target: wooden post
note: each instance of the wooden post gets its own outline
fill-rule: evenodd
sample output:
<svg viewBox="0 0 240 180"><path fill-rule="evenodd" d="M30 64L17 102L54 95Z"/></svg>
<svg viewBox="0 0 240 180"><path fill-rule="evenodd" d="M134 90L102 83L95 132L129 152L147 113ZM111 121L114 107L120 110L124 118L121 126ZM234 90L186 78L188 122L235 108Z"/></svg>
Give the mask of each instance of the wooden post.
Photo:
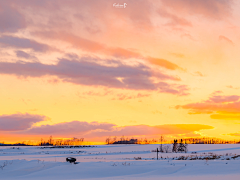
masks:
<svg viewBox="0 0 240 180"><path fill-rule="evenodd" d="M157 147L157 149L157 161L158 159L158 153L159 151Z"/></svg>

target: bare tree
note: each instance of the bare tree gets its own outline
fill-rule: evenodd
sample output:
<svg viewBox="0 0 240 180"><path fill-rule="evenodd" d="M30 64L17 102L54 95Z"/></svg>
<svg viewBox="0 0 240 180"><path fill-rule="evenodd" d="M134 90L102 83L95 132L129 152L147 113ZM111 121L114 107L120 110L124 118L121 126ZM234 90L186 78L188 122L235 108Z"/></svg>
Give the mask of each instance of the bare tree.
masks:
<svg viewBox="0 0 240 180"><path fill-rule="evenodd" d="M106 138L106 144L110 144L110 138Z"/></svg>
<svg viewBox="0 0 240 180"><path fill-rule="evenodd" d="M164 139L165 138L161 135L160 141L161 143L160 148L160 152L163 152L163 148L162 143Z"/></svg>
<svg viewBox="0 0 240 180"><path fill-rule="evenodd" d="M172 152L177 152L178 145L177 138L176 140L174 139L173 147Z"/></svg>

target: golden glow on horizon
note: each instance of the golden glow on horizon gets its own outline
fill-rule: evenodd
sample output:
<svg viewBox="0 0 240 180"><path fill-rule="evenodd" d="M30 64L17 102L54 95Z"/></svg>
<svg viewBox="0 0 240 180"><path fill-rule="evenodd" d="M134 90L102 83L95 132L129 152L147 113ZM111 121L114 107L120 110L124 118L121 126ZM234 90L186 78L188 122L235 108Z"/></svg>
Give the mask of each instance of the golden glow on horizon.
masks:
<svg viewBox="0 0 240 180"><path fill-rule="evenodd" d="M180 137L213 137L232 140L239 138L240 116L239 100L229 96L240 96L239 71L239 35L240 3L235 2L234 6L230 1L213 3L213 7L218 8L215 14L209 5L201 1L197 10L184 0L172 5L170 1L156 4L146 1L139 5L137 10L135 2L129 2L126 9L114 9L106 1L97 6L91 3L83 4L76 1L71 3L61 2L55 2L59 8L41 7L42 12L37 15L33 13L39 7L33 3L28 6L32 7L24 9L20 3L14 1L14 8L25 20L16 25L16 30L0 29L0 53L2 58L0 64L0 81L1 87L0 100L0 123L5 122L4 115L25 114L47 116L45 120L38 120L26 123L25 129L8 130L8 125L2 125L0 142L38 141L51 135L62 138L83 137L89 142L104 142L107 136L117 136L157 138L166 131L165 136L169 138ZM72 130L69 124L74 121L85 122L89 124L79 124L79 128L83 127L80 133L50 134L48 127L58 131L62 131L61 123ZM189 130L183 126L184 132L174 133L174 127L166 129L160 125L178 125L176 124L193 125ZM139 125L151 126L149 132L153 132L152 127L161 126L158 133L147 133L136 130ZM29 130L35 127L45 127L35 134ZM23 38L31 40L30 46L25 42L16 38ZM79 78L79 71L83 73L84 79ZM23 70L21 64L28 64L27 68ZM213 128L199 128L202 124ZM131 134L128 127L133 129L136 134ZM73 61L77 64L73 65L64 60ZM21 61L16 67L11 65ZM88 62L93 64L84 64L79 62ZM77 70L81 66L85 66L82 70ZM226 97L229 101L221 102ZM2 62L13 62L7 65ZM210 100L216 98L215 102ZM57 63L62 60L62 64Z"/></svg>

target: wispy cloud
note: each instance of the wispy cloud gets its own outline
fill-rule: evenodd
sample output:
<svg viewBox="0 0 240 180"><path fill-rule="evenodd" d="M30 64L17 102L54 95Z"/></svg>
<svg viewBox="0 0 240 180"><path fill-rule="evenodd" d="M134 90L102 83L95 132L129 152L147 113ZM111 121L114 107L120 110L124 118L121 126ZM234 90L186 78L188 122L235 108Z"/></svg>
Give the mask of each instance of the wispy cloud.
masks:
<svg viewBox="0 0 240 180"><path fill-rule="evenodd" d="M165 24L168 26L173 26L171 27L178 26L187 26L191 27L192 25L193 24L184 18L178 16L165 10L165 9L162 8L157 11L158 13L161 17L166 18L170 20L168 23Z"/></svg>
<svg viewBox="0 0 240 180"><path fill-rule="evenodd" d="M183 134L192 133L196 131L199 131L203 129L213 129L213 127L211 126L199 124L167 124L165 125L159 125L153 126L143 125L127 126L121 127L117 127L111 131L95 131L88 135L88 137L93 137L100 136L98 137L113 136L123 136L121 135L128 136L135 136L139 135L139 136L143 135L147 136L152 135L158 135L162 134L167 135L172 135Z"/></svg>
<svg viewBox="0 0 240 180"><path fill-rule="evenodd" d="M123 48L117 47L109 47L104 44L86 39L66 32L60 31L62 32L53 32L47 31L49 32L44 31L46 32L35 32L34 34L42 38L46 38L58 40L70 43L72 46L78 49L85 50L83 51L98 53L113 57L120 58L126 58L124 59L130 58L134 58L143 59L155 65L157 65L171 70L182 69L177 65L165 59L150 57L145 57L139 53L134 51Z"/></svg>
<svg viewBox="0 0 240 180"><path fill-rule="evenodd" d="M170 55L180 58L184 58L186 56L184 54L180 53L175 53L171 52Z"/></svg>
<svg viewBox="0 0 240 180"><path fill-rule="evenodd" d="M64 82L68 82L70 83L91 86L103 86L111 88L131 89L136 90L159 90L159 92L175 94L182 95L186 95L188 90L187 86L174 84L170 84L166 82L163 82L163 80L168 80L179 81L179 78L177 77L167 75L160 72L154 72L147 66L143 64L138 64L134 66L126 65L122 64L117 61L109 61L114 62L114 66L105 65L97 63L102 59L86 58L81 59L72 60L64 59L60 59L58 63L54 65L49 65L38 62L15 62L17 63L0 62L0 74L4 74L13 75L20 77L35 77L52 76L56 76Z"/></svg>
<svg viewBox="0 0 240 180"><path fill-rule="evenodd" d="M82 135L91 131L96 130L111 130L113 126L117 126L115 124L107 123L92 122L78 121L73 121L69 122L64 122L52 125L44 125L36 127L32 127L32 128L26 131L21 132L21 133L26 134L38 134L47 135L51 134L52 135L69 136L71 137L77 135Z"/></svg>
<svg viewBox="0 0 240 180"><path fill-rule="evenodd" d="M228 88L235 89L239 89L239 87L234 87L231 85L225 86Z"/></svg>
<svg viewBox="0 0 240 180"><path fill-rule="evenodd" d="M64 137L83 136L89 138L103 137L110 136L123 136L121 135L130 136L145 136L158 135L162 134L169 135L185 134L192 133L205 129L213 129L213 127L211 126L199 124L171 124L151 126L147 125L123 126L117 126L116 124L108 123L96 122L74 121L69 122L64 122L56 124L50 125L44 125L36 127L36 126L28 130L17 133L29 135L31 134L38 135L56 135Z"/></svg>
<svg viewBox="0 0 240 180"><path fill-rule="evenodd" d="M226 42L231 45L234 45L233 41L226 37L222 35L219 36L219 41L223 41Z"/></svg>
<svg viewBox="0 0 240 180"><path fill-rule="evenodd" d="M221 20L231 16L232 12L232 10L231 6L233 5L233 1L231 0L220 0L222 1L216 0L200 0L196 1L188 0L161 0L163 6L168 8L172 10L176 13L196 15L204 16L206 18L212 20L210 19L217 20Z"/></svg>
<svg viewBox="0 0 240 180"><path fill-rule="evenodd" d="M10 47L24 49L31 49L35 51L41 52L45 52L51 49L48 45L36 42L35 40L31 40L31 39L17 37L11 36L1 36L0 38L0 42L1 46L6 47Z"/></svg>
<svg viewBox="0 0 240 180"><path fill-rule="evenodd" d="M18 58L22 58L35 61L39 61L38 60L35 56L20 50L19 50L15 51L15 52Z"/></svg>
<svg viewBox="0 0 240 180"><path fill-rule="evenodd" d="M129 95L121 93L119 94L118 94L111 100L125 100L136 99L141 98L148 97L151 95L149 94L143 94L139 93L136 95Z"/></svg>
<svg viewBox="0 0 240 180"><path fill-rule="evenodd" d="M197 71L195 72L191 75L196 76L198 76L202 77L206 76L199 71Z"/></svg>
<svg viewBox="0 0 240 180"><path fill-rule="evenodd" d="M240 132L236 132L238 133L231 133L225 135L236 136L240 136Z"/></svg>

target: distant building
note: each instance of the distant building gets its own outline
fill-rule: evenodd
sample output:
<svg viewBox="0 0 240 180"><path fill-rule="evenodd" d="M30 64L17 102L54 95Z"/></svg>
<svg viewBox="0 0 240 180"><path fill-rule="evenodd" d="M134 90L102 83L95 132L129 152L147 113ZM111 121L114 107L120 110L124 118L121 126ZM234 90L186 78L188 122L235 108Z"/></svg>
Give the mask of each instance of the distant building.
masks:
<svg viewBox="0 0 240 180"><path fill-rule="evenodd" d="M136 139L132 139L128 140L118 141L113 142L113 144L137 144L138 142L138 140Z"/></svg>

